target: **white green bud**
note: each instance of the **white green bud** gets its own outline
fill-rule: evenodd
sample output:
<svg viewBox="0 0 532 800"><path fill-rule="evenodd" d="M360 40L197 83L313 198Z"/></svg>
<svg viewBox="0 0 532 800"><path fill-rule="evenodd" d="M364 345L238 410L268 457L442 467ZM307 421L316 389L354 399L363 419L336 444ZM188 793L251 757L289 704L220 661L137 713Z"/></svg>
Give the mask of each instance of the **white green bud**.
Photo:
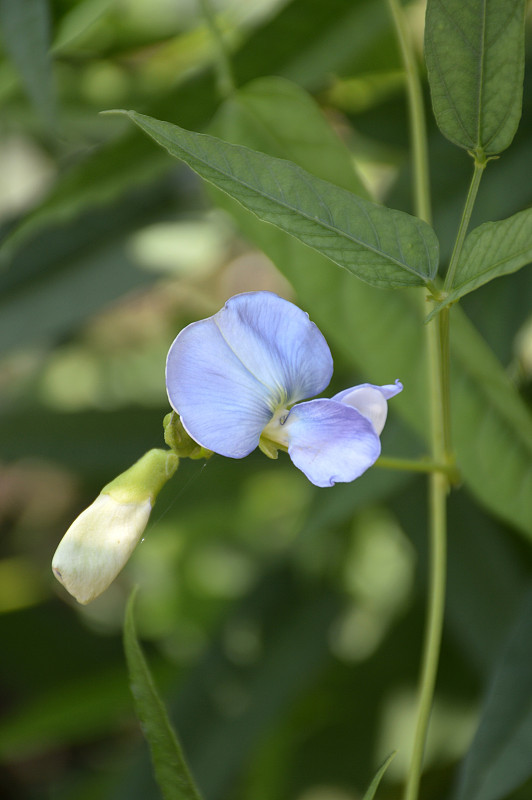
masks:
<svg viewBox="0 0 532 800"><path fill-rule="evenodd" d="M131 467L104 487L94 502L77 517L62 539L53 558L52 567L55 576L75 598L80 604L87 604L104 592L122 569L140 540L148 522L151 510L160 490L176 471L179 461L177 455L168 451L154 449L149 451Z"/></svg>

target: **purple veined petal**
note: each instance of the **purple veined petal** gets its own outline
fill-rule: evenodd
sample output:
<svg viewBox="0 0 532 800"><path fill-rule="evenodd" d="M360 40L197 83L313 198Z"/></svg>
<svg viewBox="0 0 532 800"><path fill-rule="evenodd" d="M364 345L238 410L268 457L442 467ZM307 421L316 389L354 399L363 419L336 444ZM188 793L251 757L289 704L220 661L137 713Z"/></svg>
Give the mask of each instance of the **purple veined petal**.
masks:
<svg viewBox="0 0 532 800"><path fill-rule="evenodd" d="M237 295L228 300L225 306L213 318L227 344L246 368L271 391L274 407L289 405L320 393L329 384L333 370L333 361L327 342L315 324L310 321L308 314L290 302L270 292L260 291Z"/></svg>
<svg viewBox="0 0 532 800"><path fill-rule="evenodd" d="M332 486L337 482L350 482L360 476L376 461L380 454L380 441L370 421L355 409L343 403L327 399L319 399L295 405L291 410L283 426L288 442L288 452L293 464L302 471L313 484L322 487Z"/></svg>
<svg viewBox="0 0 532 800"><path fill-rule="evenodd" d="M367 418L371 421L377 434L382 433L387 416L387 400L402 391L403 387L402 383L396 379L395 384L389 385L378 386L366 383L345 390L335 395L331 399L342 402L356 409Z"/></svg>
<svg viewBox="0 0 532 800"><path fill-rule="evenodd" d="M329 348L319 329L310 321L307 314L289 302L270 292L255 292L235 296L214 316L191 324L181 331L172 344L167 358L166 381L170 404L179 413L186 431L201 445L222 455L237 458L245 457L257 446L261 432L277 408L320 392L329 383L333 366Z"/></svg>

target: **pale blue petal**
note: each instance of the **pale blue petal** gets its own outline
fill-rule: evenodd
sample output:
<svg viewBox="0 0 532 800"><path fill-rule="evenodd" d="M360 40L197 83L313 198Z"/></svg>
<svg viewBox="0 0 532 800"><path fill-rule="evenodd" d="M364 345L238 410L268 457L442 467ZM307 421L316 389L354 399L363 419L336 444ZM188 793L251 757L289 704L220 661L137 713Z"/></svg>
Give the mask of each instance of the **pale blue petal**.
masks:
<svg viewBox="0 0 532 800"><path fill-rule="evenodd" d="M396 380L395 384L391 385L378 386L366 383L345 390L335 395L332 399L346 404L355 408L372 422L377 434L381 433L384 427L387 415L387 400L402 391L403 387L400 381Z"/></svg>
<svg viewBox="0 0 532 800"><path fill-rule="evenodd" d="M333 370L333 361L327 342L315 324L310 321L307 313L288 301L270 292L262 291L237 295L228 300L224 308L212 318L229 346L248 371L267 387L272 397L272 407L290 405L299 400L309 398L323 391L330 381Z"/></svg>
<svg viewBox="0 0 532 800"><path fill-rule="evenodd" d="M190 435L204 447L226 456L241 458L248 454L257 446L261 431L270 420L275 409L321 392L329 382L332 372L332 358L327 343L318 329L299 308L269 292L255 292L235 296L214 316L187 326L175 339L167 358L167 390L171 405L180 414L183 424Z"/></svg>
<svg viewBox="0 0 532 800"><path fill-rule="evenodd" d="M376 389L380 391L386 399L389 399L402 391L403 387L402 382L396 379L395 383L390 385L384 385L380 386L367 383L361 384L344 390L334 395L331 399L343 401L346 396L355 389L370 388Z"/></svg>
<svg viewBox="0 0 532 800"><path fill-rule="evenodd" d="M283 426L288 438L288 452L293 462L307 477L314 484L321 487L331 486L338 482L350 482L358 477L374 463L380 454L380 441L370 421L355 409L343 403L325 399L319 399L295 405L291 410Z"/></svg>

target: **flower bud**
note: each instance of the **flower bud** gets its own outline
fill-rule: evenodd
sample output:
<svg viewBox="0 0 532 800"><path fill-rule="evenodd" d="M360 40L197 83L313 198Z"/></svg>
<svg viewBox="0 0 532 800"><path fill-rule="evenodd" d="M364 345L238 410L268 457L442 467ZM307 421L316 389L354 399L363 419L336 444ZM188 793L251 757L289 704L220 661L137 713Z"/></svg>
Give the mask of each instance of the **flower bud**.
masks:
<svg viewBox="0 0 532 800"><path fill-rule="evenodd" d="M193 459L209 458L213 455L212 451L208 450L200 445L192 439L184 427L178 414L174 411L166 415L163 421L163 426L165 443L181 458L187 457Z"/></svg>
<svg viewBox="0 0 532 800"><path fill-rule="evenodd" d="M167 451L155 449L147 453L130 468L104 487L96 499L72 524L61 541L53 558L52 567L55 576L75 598L80 604L87 604L104 592L125 565L146 528L152 507L161 488L172 477L180 461L176 455Z"/></svg>

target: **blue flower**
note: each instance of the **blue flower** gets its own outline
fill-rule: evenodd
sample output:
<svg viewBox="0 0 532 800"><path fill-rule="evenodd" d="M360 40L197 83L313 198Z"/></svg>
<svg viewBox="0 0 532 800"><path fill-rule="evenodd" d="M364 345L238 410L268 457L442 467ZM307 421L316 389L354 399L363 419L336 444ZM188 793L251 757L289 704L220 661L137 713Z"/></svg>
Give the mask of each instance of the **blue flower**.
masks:
<svg viewBox="0 0 532 800"><path fill-rule="evenodd" d="M268 455L276 458L278 449L286 450L294 464L316 485L321 487L354 480L372 465L380 454L380 435L387 415L387 400L402 390L402 384L379 386L364 384L344 390L332 398L299 402L322 392L330 382L333 370L332 355L321 332L298 307L270 292L261 291L235 295L212 317L190 324L179 333L167 354L166 383L170 402L190 436L205 448L227 457L243 458L259 446Z"/></svg>

